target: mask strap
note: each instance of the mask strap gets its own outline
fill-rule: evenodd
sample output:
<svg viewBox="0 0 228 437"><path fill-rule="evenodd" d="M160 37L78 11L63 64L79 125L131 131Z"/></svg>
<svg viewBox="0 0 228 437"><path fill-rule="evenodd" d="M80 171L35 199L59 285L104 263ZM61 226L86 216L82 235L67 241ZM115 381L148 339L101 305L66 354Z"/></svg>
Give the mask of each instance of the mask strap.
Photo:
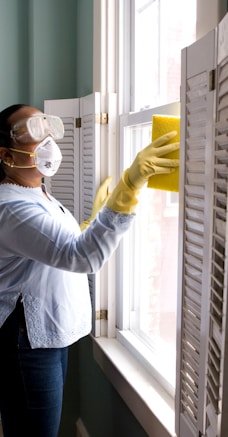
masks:
<svg viewBox="0 0 228 437"><path fill-rule="evenodd" d="M37 154L32 152L24 151L13 148L9 148L9 150L14 151L20 153L27 154L31 157L36 157L39 155Z"/></svg>
<svg viewBox="0 0 228 437"><path fill-rule="evenodd" d="M38 167L34 164L29 166L19 166L5 162L3 161L4 164L12 168L18 168L23 169L34 168Z"/></svg>
<svg viewBox="0 0 228 437"><path fill-rule="evenodd" d="M4 164L12 168L28 169L29 168L35 168L38 166L35 164L33 164L29 166L18 166L14 164L10 164L3 161ZM34 157L39 156L35 153L26 151L19 150L14 148L9 148L9 150L20 153L26 154L30 156L30 157Z"/></svg>

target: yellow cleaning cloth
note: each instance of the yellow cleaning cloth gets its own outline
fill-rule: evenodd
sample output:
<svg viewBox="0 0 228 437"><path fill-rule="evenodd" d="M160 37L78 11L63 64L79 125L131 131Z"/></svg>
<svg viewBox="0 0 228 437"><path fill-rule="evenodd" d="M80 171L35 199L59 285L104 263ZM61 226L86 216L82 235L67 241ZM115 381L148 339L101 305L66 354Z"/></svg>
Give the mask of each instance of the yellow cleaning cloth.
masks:
<svg viewBox="0 0 228 437"><path fill-rule="evenodd" d="M154 115L152 118L152 142L161 136L172 131L177 131L177 135L166 144L180 142L180 117L176 116ZM179 167L173 173L169 174L161 174L152 176L148 181L147 187L156 189L179 192ZM166 155L163 157L179 159L179 149Z"/></svg>

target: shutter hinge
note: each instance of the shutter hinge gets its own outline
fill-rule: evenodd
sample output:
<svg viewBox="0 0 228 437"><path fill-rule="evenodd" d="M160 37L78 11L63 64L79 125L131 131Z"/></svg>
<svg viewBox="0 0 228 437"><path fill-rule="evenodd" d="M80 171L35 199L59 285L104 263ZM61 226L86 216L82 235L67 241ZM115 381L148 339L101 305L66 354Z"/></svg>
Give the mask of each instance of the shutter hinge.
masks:
<svg viewBox="0 0 228 437"><path fill-rule="evenodd" d="M106 310L99 310L101 311L96 311L96 320L108 320L108 311Z"/></svg>
<svg viewBox="0 0 228 437"><path fill-rule="evenodd" d="M81 118L79 117L80 118L76 118L75 121L75 127L77 128L81 128Z"/></svg>
<svg viewBox="0 0 228 437"><path fill-rule="evenodd" d="M209 74L209 91L213 91L215 88L215 69L214 69L210 71Z"/></svg>
<svg viewBox="0 0 228 437"><path fill-rule="evenodd" d="M108 124L108 113L99 113L95 114L95 122L98 124ZM75 119L75 127L77 128L81 128L81 119L80 117Z"/></svg>
<svg viewBox="0 0 228 437"><path fill-rule="evenodd" d="M102 112L101 113L97 113L95 116L95 122L98 124L108 124L108 113Z"/></svg>

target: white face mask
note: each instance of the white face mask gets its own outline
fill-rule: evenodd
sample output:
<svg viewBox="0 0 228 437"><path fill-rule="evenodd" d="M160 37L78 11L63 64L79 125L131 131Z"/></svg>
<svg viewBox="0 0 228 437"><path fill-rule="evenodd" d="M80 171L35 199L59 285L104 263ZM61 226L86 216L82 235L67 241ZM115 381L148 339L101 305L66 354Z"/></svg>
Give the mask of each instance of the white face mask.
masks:
<svg viewBox="0 0 228 437"><path fill-rule="evenodd" d="M18 168L32 168L36 167L44 177L45 176L49 177L54 175L58 170L62 160L62 155L60 149L56 143L51 137L47 137L40 143L38 145L33 152L24 151L13 148L10 148L12 151L20 153L27 154L31 157L34 157L34 165L26 166L18 166L13 164L11 167Z"/></svg>
<svg viewBox="0 0 228 437"><path fill-rule="evenodd" d="M34 151L35 156L34 157L34 161L37 168L42 175L49 177L54 175L58 170L62 160L62 155L60 149L56 143L51 137L47 137L38 145Z"/></svg>

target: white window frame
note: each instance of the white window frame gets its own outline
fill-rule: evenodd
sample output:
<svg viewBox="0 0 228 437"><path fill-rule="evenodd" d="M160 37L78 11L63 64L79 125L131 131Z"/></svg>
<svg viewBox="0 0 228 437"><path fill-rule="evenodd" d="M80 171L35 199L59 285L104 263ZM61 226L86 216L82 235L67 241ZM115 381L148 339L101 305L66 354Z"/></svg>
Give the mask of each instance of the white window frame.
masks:
<svg viewBox="0 0 228 437"><path fill-rule="evenodd" d="M161 369L163 365L159 356L152 352L148 346L144 345L143 341L137 338L130 329L129 312L123 310L126 308L130 308L128 292L124 292L129 289L128 276L124 277L124 273L122 270L122 266L127 264L123 260L127 258L127 254L129 250L129 239L131 237L129 232L124 238L120 246L118 253L118 274L116 280L116 289L121 292L117 293L117 338L145 367L150 374L157 380L170 396L174 397L175 393L175 385L170 376L170 372L165 372L165 365L162 372ZM120 115L120 149L123 151L122 156L127 153L126 146L124 143L124 129L127 127L134 126L138 124L151 123L153 114L180 115L180 106L179 102L174 102L176 103L169 104L144 111ZM120 159L121 172L124 171L124 163Z"/></svg>
<svg viewBox="0 0 228 437"><path fill-rule="evenodd" d="M119 337L115 338L115 331L114 322L116 315L115 287L113 287L113 279L118 283L115 266L119 252L112 259L112 264L108 274L107 283L111 286L108 292L108 296L104 297L106 293L102 292L104 303L108 308L110 319L107 323L107 335L93 340L95 358L117 390L149 436L153 429L153 437L166 437L175 436L174 421L174 401L173 396L163 390L160 383L150 375L145 367L140 363L140 359L134 357L126 346L126 342L120 342ZM94 0L94 72L93 76L94 91L100 91L105 94L113 91L117 92L117 116L120 114L129 113L131 106L130 80L131 68L123 69L123 60L130 57L129 41L130 37L130 4L131 0ZM197 0L197 40L216 26L227 10L227 0ZM119 147L117 134L116 148L117 152L115 164L111 164L115 170L113 180L114 185L121 172L121 163L119 163ZM117 122L116 130L118 134L119 127ZM119 27L118 22L125 24ZM121 307L116 310L121 311Z"/></svg>

